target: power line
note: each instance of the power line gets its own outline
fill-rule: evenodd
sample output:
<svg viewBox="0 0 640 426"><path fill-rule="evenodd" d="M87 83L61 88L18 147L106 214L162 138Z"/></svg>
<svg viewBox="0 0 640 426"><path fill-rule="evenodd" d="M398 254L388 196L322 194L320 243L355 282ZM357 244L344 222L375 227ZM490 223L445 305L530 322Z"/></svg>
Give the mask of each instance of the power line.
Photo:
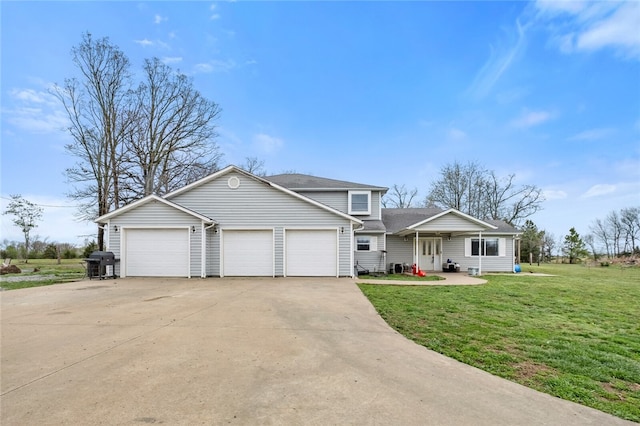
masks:
<svg viewBox="0 0 640 426"><path fill-rule="evenodd" d="M61 208L77 208L81 206L75 205L50 205L46 204L32 203L35 205L41 207ZM5 200L12 201L14 200L12 198L2 197L0 195L0 198Z"/></svg>

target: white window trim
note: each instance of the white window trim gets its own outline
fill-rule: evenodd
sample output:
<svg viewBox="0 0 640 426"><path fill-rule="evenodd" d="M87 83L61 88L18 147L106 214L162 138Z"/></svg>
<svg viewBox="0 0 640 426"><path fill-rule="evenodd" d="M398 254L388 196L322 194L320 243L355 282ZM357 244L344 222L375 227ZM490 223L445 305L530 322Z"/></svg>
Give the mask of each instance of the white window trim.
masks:
<svg viewBox="0 0 640 426"><path fill-rule="evenodd" d="M506 240L505 238L486 236L482 236L481 240L485 240L491 239L498 240L498 255L493 255L489 256L485 254L481 256L484 258L488 258L505 257L506 255ZM465 238L465 257L478 257L478 255L471 255L471 241L479 239L478 237L471 237L469 238Z"/></svg>
<svg viewBox="0 0 640 426"><path fill-rule="evenodd" d="M364 235L356 235L354 238L354 243L355 251L360 252L373 252L377 251L377 238L376 236ZM362 250L358 249L358 239L360 238L364 239L365 238L369 240L369 250Z"/></svg>
<svg viewBox="0 0 640 426"><path fill-rule="evenodd" d="M371 191L348 191L348 213L352 215L371 215ZM366 211L352 211L352 195L368 195L368 203Z"/></svg>

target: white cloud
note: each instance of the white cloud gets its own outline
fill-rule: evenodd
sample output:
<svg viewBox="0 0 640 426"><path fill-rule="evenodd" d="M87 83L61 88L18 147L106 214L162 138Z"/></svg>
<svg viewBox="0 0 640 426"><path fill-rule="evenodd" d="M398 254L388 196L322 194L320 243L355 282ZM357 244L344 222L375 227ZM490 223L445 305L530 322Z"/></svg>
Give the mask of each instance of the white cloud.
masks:
<svg viewBox="0 0 640 426"><path fill-rule="evenodd" d="M212 13L210 16L211 21L212 20L216 20L220 18L220 16L219 14L215 12L217 8L217 6L216 4L212 4L209 9Z"/></svg>
<svg viewBox="0 0 640 426"><path fill-rule="evenodd" d="M450 140L461 140L466 138L467 134L463 131L457 128L450 128L448 132L448 136Z"/></svg>
<svg viewBox="0 0 640 426"><path fill-rule="evenodd" d="M581 197L583 198L587 198L605 195L613 192L617 189L615 185L607 184L596 184L587 190Z"/></svg>
<svg viewBox="0 0 640 426"><path fill-rule="evenodd" d="M282 139L275 137L262 133L254 135L253 139L253 143L257 148L266 153L272 153L279 150L283 147L284 143Z"/></svg>
<svg viewBox="0 0 640 426"><path fill-rule="evenodd" d="M640 61L640 2L634 1L613 2L609 1L539 1L535 4L542 19L549 22L554 33L552 38L562 52L567 53L578 51L594 51L606 48L611 48L620 56Z"/></svg>
<svg viewBox="0 0 640 426"><path fill-rule="evenodd" d="M144 47L151 46L155 45L153 44L155 43L151 41L145 38L146 39L138 40L134 40L134 42Z"/></svg>
<svg viewBox="0 0 640 426"><path fill-rule="evenodd" d="M563 199L567 198L567 194L565 191L561 190L545 190L544 189L543 194L546 200L554 200Z"/></svg>
<svg viewBox="0 0 640 426"><path fill-rule="evenodd" d="M184 59L181 57L164 57L163 56L162 61L164 64L172 64L181 62Z"/></svg>
<svg viewBox="0 0 640 426"><path fill-rule="evenodd" d="M154 22L155 24L159 24L163 22L168 20L169 19L158 14L157 13L154 17Z"/></svg>
<svg viewBox="0 0 640 426"><path fill-rule="evenodd" d="M31 89L13 89L9 91L11 102L8 107L6 104L2 112L8 123L24 131L37 134L60 133L68 126L68 117L63 109L59 100L52 94L48 92Z"/></svg>
<svg viewBox="0 0 640 426"><path fill-rule="evenodd" d="M511 122L511 126L519 128L527 128L539 125L551 119L553 115L549 112L545 111L525 111L518 117Z"/></svg>
<svg viewBox="0 0 640 426"><path fill-rule="evenodd" d="M592 129L581 132L568 138L568 140L577 141L589 141L600 140L605 138L609 136L613 133L613 129L607 128L599 128L597 129Z"/></svg>
<svg viewBox="0 0 640 426"><path fill-rule="evenodd" d="M226 72L228 72L233 69L237 66L236 62L232 58L227 60L212 60L206 63L195 64L194 71L197 73Z"/></svg>
<svg viewBox="0 0 640 426"><path fill-rule="evenodd" d="M497 46L499 47L490 46L490 55L488 60L478 72L475 77L470 88L468 89L468 93L477 98L482 98L489 94L494 86L517 58L524 50L526 42L525 34L527 27L526 25L521 25L520 21L516 19L515 30L511 30L506 34L511 39L506 43L507 47Z"/></svg>

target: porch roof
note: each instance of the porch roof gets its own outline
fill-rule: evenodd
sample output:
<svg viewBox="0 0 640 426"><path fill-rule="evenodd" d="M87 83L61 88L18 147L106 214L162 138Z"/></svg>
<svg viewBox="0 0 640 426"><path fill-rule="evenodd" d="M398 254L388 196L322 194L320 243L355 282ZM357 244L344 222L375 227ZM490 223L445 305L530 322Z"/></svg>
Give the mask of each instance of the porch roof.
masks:
<svg viewBox="0 0 640 426"><path fill-rule="evenodd" d="M387 229L383 221L379 220L363 220L363 227L355 230L358 233L368 232L379 233L384 233Z"/></svg>
<svg viewBox="0 0 640 426"><path fill-rule="evenodd" d="M448 234L449 236L467 234L471 232L480 232L499 234L519 234L517 229L501 220L481 220L468 215L454 209L424 208L410 208L406 209L382 209L382 218L389 234L406 235L418 232L437 235Z"/></svg>

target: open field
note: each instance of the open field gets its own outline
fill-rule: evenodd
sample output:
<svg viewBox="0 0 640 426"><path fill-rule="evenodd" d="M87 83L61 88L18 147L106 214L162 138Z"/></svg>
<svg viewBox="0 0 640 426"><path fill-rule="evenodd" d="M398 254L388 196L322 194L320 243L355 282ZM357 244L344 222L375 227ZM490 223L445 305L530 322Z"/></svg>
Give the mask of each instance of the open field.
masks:
<svg viewBox="0 0 640 426"><path fill-rule="evenodd" d="M561 398L577 402L640 423L640 268L602 267L592 268L576 265L553 265L531 266L524 264L520 274L485 275L486 285L468 287L359 285L385 320L398 331L423 346L497 375ZM550 274L555 276L536 276L530 272Z"/></svg>
<svg viewBox="0 0 640 426"><path fill-rule="evenodd" d="M85 276L85 266L81 259L62 259L59 265L55 259L29 259L28 264L21 260L15 259L10 263L17 266L22 270L22 274L9 274L0 276L0 286L3 290L7 290L47 285L75 281L81 279Z"/></svg>

